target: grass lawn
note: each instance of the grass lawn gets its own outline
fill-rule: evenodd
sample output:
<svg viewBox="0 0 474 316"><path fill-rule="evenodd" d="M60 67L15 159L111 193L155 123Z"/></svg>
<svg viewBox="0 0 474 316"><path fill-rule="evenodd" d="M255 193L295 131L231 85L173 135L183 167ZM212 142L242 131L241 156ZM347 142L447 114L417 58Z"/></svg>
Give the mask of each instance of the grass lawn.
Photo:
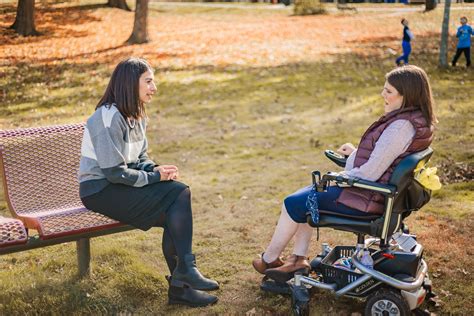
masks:
<svg viewBox="0 0 474 316"><path fill-rule="evenodd" d="M150 4L149 28L151 43L138 46L124 46L133 25L133 13L107 8L88 1L37 7L37 30L44 33L42 37L22 38L5 29L14 20L15 6L8 3L0 5L0 129L85 121L92 112L117 61L131 55L146 57L154 66L159 91L148 108L150 155L162 163L173 163L180 167L182 180L192 188L195 225L194 249L200 270L221 282L220 303L200 310L166 305L166 265L161 252L161 228L145 232L136 231L92 239L92 276L86 279L77 279L75 245L71 243L0 257L0 315L29 314L289 314L291 299L259 291L260 276L252 269L251 262L269 242L285 196L310 183L312 170L338 170L322 155L325 148L335 148L343 142L357 142L367 126L384 112L380 94L386 73L392 69L396 55L400 53L401 17L409 18L415 37L411 63L422 66L430 76L439 120L431 165L437 166L444 185L427 206L406 221L425 248L425 256L438 298L437 306L428 306L436 314L470 314L474 309L473 265L474 193L473 177L474 71L460 66L443 70L436 68L443 8L428 13L395 11L386 5L374 6L387 11L362 11L356 14L331 13L321 16L294 17L289 9L259 10L175 6L155 3ZM363 302L346 298L338 299L321 291L314 291L311 303L312 313L346 315L363 312ZM353 235L322 228L319 241L313 240L309 255L314 257L324 241L334 245L356 243ZM461 14L474 18L474 6L453 4L450 27L450 59L454 50L454 29ZM0 214L7 215L6 205L1 197Z"/></svg>

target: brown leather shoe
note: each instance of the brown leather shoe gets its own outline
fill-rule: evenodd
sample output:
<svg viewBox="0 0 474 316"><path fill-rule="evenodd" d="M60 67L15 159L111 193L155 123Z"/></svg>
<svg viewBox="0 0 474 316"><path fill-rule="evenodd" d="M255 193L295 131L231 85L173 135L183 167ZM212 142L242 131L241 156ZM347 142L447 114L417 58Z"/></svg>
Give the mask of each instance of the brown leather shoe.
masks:
<svg viewBox="0 0 474 316"><path fill-rule="evenodd" d="M256 271L262 274L265 274L265 271L270 268L276 268L281 266L285 263L280 259L282 258L278 258L272 262L268 263L263 260L263 254L262 252L261 258L255 259L253 260L252 264Z"/></svg>
<svg viewBox="0 0 474 316"><path fill-rule="evenodd" d="M274 280L278 282L285 282L293 278L295 272L300 272L306 275L308 275L310 271L310 265L306 257L293 254L287 258L284 264L279 267L268 269L265 271L265 275Z"/></svg>

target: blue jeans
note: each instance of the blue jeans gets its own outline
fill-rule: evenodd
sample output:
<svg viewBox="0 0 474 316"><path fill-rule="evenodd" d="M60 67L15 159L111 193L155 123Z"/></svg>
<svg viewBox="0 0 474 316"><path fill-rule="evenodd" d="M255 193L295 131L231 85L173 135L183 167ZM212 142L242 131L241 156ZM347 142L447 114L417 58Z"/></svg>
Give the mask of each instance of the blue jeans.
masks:
<svg viewBox="0 0 474 316"><path fill-rule="evenodd" d="M333 212L337 212L342 214L359 216L374 215L354 209L348 207L343 204L336 202L343 189L336 186L330 186L326 192L316 192L317 203L319 210L324 210ZM312 184L299 190L285 198L284 203L290 217L297 223L306 223L306 217L309 212L307 205L307 199L313 189Z"/></svg>
<svg viewBox="0 0 474 316"><path fill-rule="evenodd" d="M411 46L410 42L406 41L402 41L402 43L403 55L399 57L396 59L396 63L399 64L402 59L404 62L404 64L408 64L409 60L409 56L411 52Z"/></svg>

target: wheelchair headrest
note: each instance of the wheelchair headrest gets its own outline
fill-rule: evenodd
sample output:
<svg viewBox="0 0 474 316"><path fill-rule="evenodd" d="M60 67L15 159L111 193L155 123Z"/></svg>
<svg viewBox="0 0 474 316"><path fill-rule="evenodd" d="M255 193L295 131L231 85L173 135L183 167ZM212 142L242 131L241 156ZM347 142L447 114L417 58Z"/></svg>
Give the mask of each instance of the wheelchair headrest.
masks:
<svg viewBox="0 0 474 316"><path fill-rule="evenodd" d="M413 178L415 170L424 166L428 162L430 158L433 153L433 151L430 147L422 151L414 153L402 159L393 172L388 183L397 186L399 191L404 187L410 184L410 183Z"/></svg>

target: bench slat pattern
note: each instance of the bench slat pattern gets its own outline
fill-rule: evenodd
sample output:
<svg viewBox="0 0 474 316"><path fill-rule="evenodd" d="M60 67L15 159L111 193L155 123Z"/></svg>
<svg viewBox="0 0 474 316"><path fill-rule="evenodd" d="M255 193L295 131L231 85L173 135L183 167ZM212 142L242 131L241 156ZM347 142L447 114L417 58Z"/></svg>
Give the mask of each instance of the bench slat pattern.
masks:
<svg viewBox="0 0 474 316"><path fill-rule="evenodd" d="M20 220L0 217L0 247L4 246L8 246L20 244L25 244L27 241L27 234L25 228L23 224Z"/></svg>
<svg viewBox="0 0 474 316"><path fill-rule="evenodd" d="M27 227L36 227L42 239L47 239L60 237L85 232L89 232L122 225L116 221L98 213L92 212L84 208L58 212L47 212L31 216L25 216L22 218L26 224Z"/></svg>
<svg viewBox="0 0 474 316"><path fill-rule="evenodd" d="M6 193L6 198L12 213L24 222L26 227L37 230L42 240L81 232L91 231L122 225L117 222L102 215L86 210L79 197L77 174L79 166L83 129L84 131L84 124L67 125L0 131L0 165L4 175L4 185Z"/></svg>

